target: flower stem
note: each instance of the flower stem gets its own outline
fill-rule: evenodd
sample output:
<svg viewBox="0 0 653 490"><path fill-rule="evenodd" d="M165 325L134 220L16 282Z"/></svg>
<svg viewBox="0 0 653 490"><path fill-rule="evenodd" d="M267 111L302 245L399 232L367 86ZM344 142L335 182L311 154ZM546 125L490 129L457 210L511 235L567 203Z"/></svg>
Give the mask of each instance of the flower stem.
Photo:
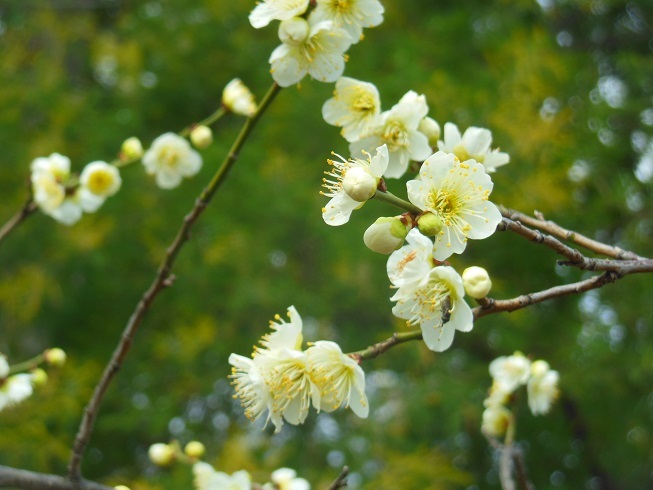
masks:
<svg viewBox="0 0 653 490"><path fill-rule="evenodd" d="M44 354L42 353L28 360L15 364L11 365L9 370L9 374L14 374L16 373L30 370L36 367L44 361Z"/></svg>
<svg viewBox="0 0 653 490"><path fill-rule="evenodd" d="M411 203L396 196L389 192L385 192L377 190L373 198L387 203L397 207L411 213L417 214L422 213L421 209Z"/></svg>

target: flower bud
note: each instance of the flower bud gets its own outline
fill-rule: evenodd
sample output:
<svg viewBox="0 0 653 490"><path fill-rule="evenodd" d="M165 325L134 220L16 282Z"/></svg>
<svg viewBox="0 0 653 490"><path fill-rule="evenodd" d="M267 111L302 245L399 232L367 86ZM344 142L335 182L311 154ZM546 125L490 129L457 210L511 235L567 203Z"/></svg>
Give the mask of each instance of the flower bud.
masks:
<svg viewBox="0 0 653 490"><path fill-rule="evenodd" d="M282 21L279 26L278 34L280 39L284 44L293 45L299 45L305 42L308 37L310 29L308 23L305 19L299 17L295 17L290 19Z"/></svg>
<svg viewBox="0 0 653 490"><path fill-rule="evenodd" d="M60 367L64 365L67 357L65 353L62 349L58 348L54 348L44 351L44 359L46 362L48 364L55 367Z"/></svg>
<svg viewBox="0 0 653 490"><path fill-rule="evenodd" d="M376 191L378 183L375 177L368 171L361 167L353 167L347 170L342 180L342 186L344 191L349 197L358 202L364 202L373 197Z"/></svg>
<svg viewBox="0 0 653 490"><path fill-rule="evenodd" d="M417 225L419 230L423 235L428 236L434 236L438 234L442 230L443 226L443 222L438 216L433 213L429 212L425 212L417 218Z"/></svg>
<svg viewBox="0 0 653 490"><path fill-rule="evenodd" d="M463 285L467 295L475 299L480 299L486 297L491 290L492 284L487 272L484 268L473 266L464 270L462 275Z"/></svg>
<svg viewBox="0 0 653 490"><path fill-rule="evenodd" d="M372 251L383 254L389 254L398 249L403 245L405 237L408 233L407 227L402 221L400 217L381 217L365 231L363 239L366 246Z"/></svg>
<svg viewBox="0 0 653 490"><path fill-rule="evenodd" d="M418 131L425 135L431 148L436 148L440 137L441 133L440 125L433 119L429 117L424 117L420 122L418 127Z"/></svg>
<svg viewBox="0 0 653 490"><path fill-rule="evenodd" d="M175 452L174 448L167 444L160 443L156 443L151 445L148 451L148 455L151 462L158 466L166 466L172 463L175 459Z"/></svg>
<svg viewBox="0 0 653 490"><path fill-rule="evenodd" d="M121 147L120 160L127 161L137 159L141 157L144 153L141 141L136 137L131 137L124 141Z"/></svg>
<svg viewBox="0 0 653 490"><path fill-rule="evenodd" d="M536 360L531 365L531 375L535 377L541 376L550 370L550 366L546 361L542 360Z"/></svg>
<svg viewBox="0 0 653 490"><path fill-rule="evenodd" d="M119 485L114 487L115 490L130 490L130 488L126 486L122 485Z"/></svg>
<svg viewBox="0 0 653 490"><path fill-rule="evenodd" d="M200 125L193 128L190 133L190 139L194 146L199 149L203 149L208 147L212 143L213 139L213 135L212 130L208 127L204 125Z"/></svg>
<svg viewBox="0 0 653 490"><path fill-rule="evenodd" d="M482 431L489 436L499 437L504 434L510 423L513 414L506 408L501 405L491 405L484 410L482 417Z"/></svg>
<svg viewBox="0 0 653 490"><path fill-rule="evenodd" d="M253 95L240 79L236 78L229 82L224 88L222 96L222 105L228 110L236 114L250 117L256 112L257 108Z"/></svg>
<svg viewBox="0 0 653 490"><path fill-rule="evenodd" d="M32 386L44 386L48 381L48 374L40 368L35 368L37 369L32 369L31 376L32 374Z"/></svg>
<svg viewBox="0 0 653 490"><path fill-rule="evenodd" d="M185 454L191 458L195 459L199 459L204 455L205 451L205 446L201 442L195 441L191 441L185 446L184 450Z"/></svg>

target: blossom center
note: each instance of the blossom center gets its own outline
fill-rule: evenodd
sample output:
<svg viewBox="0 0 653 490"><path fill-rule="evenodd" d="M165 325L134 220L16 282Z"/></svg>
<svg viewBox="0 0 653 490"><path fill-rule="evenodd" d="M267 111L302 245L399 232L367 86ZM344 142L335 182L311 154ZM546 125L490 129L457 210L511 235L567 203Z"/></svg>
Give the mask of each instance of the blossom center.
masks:
<svg viewBox="0 0 653 490"><path fill-rule="evenodd" d="M459 217L464 206L464 202L458 194L447 188L441 188L439 189L433 189L427 198L427 204L431 209L435 210L446 226L451 226Z"/></svg>
<svg viewBox="0 0 653 490"><path fill-rule="evenodd" d="M113 182L113 178L108 172L104 171L97 171L92 173L90 177L87 185L90 191L95 194L104 194L111 186Z"/></svg>
<svg viewBox="0 0 653 490"><path fill-rule="evenodd" d="M399 122L395 121L391 121L386 125L383 137L388 144L390 150L395 150L399 148L407 146L407 139L405 127Z"/></svg>
<svg viewBox="0 0 653 490"><path fill-rule="evenodd" d="M178 152L168 147L165 147L160 150L159 155L159 160L164 166L172 168L176 167L179 160Z"/></svg>

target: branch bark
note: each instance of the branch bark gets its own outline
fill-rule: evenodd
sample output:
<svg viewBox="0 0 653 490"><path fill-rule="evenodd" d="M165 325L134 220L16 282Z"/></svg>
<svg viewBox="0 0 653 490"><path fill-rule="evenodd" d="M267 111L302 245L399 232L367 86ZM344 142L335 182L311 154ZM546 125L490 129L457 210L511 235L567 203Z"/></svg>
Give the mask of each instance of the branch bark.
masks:
<svg viewBox="0 0 653 490"><path fill-rule="evenodd" d="M33 472L0 465L0 488L18 488L26 490L41 490L45 489L56 490L114 490L114 488L91 481L81 479L77 481L72 481L60 476Z"/></svg>
<svg viewBox="0 0 653 490"><path fill-rule="evenodd" d="M38 207L34 201L30 198L17 213L0 228L0 242L6 238L14 229L28 217L36 211Z"/></svg>
<svg viewBox="0 0 653 490"><path fill-rule="evenodd" d="M131 347L135 334L151 304L161 291L172 284L174 278L171 273L174 262L183 245L189 238L191 229L225 179L236 161L241 149L255 125L281 89L274 83L260 104L256 113L247 120L225 159L211 180L197 199L193 208L184 218L182 224L170 246L168 247L154 279L139 301L126 326L119 342L97 385L91 398L85 409L74 443L68 469L68 477L75 482L81 479L81 463L84 452L90 440L94 424L97 417L100 405L110 384L122 365Z"/></svg>

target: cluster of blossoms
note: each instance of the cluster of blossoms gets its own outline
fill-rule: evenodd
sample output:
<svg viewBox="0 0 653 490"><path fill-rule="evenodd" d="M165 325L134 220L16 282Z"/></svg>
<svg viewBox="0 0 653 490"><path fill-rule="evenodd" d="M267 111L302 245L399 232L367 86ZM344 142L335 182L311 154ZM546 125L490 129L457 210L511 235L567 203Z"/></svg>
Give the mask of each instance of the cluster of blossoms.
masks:
<svg viewBox="0 0 653 490"><path fill-rule="evenodd" d="M114 195L120 188L122 182L118 168L103 161L96 161L89 163L78 177L70 174L70 159L57 153L53 153L48 157L39 157L32 161L31 168L31 178L33 197L34 201L42 211L63 224L71 225L77 222L84 212L90 213L94 212L103 204L107 197Z"/></svg>
<svg viewBox="0 0 653 490"><path fill-rule="evenodd" d="M196 490L251 490L256 487L265 490L310 490L310 485L307 480L297 477L296 471L288 468L281 468L271 473L270 482L261 485L253 484L251 476L246 470L240 470L230 475L226 473L217 471L209 464L199 460L204 456L205 450L204 445L197 441L192 441L185 445L183 452L177 441L173 441L169 444L161 443L152 444L147 452L151 462L158 466L168 466L177 461L192 465L192 469L194 476L194 482Z"/></svg>
<svg viewBox="0 0 653 490"><path fill-rule="evenodd" d="M514 392L521 386L526 385L528 397L528 404L533 415L547 414L559 392L558 387L559 375L557 371L551 370L547 362L542 360L532 362L521 353L517 352L511 356L503 356L496 359L490 364L489 369L493 382L488 396L484 402L485 409L482 418L482 430L486 435L498 437L504 434L512 421L513 415L505 405L511 401Z"/></svg>
<svg viewBox="0 0 653 490"><path fill-rule="evenodd" d="M18 404L33 394L33 387L44 385L47 381L47 374L43 369L36 367L32 368L29 372L11 374L12 371L19 370L17 365L12 369L8 363L5 356L0 353L0 411ZM37 364L41 359L51 366L60 367L65 363L66 357L64 351L58 348L47 349L41 356L28 364Z"/></svg>
<svg viewBox="0 0 653 490"><path fill-rule="evenodd" d="M433 351L443 351L451 345L455 330L468 331L472 328L472 313L463 298L466 289L471 297L479 299L487 295L491 284L486 272L480 268L470 268L466 274L465 288L460 274L443 262L454 254L460 254L465 250L468 239L483 239L493 234L501 220L501 213L488 199L494 185L483 164L471 159L461 162L455 154L439 151L425 159L416 179L406 182L409 202L420 211L393 217L382 217L366 230L363 241L372 250L390 255L387 266L390 281L397 290L391 300L398 302L393 309L395 316L407 320L409 324L420 326L427 346ZM374 157L369 154L367 160L356 158L328 162L334 169L326 174L331 178L324 179L325 195L331 198L322 212L324 221L331 225L341 225L348 221L352 211L359 208L385 186L382 177L389 164L391 152L385 144L376 149Z"/></svg>
<svg viewBox="0 0 653 490"><path fill-rule="evenodd" d="M361 39L363 29L379 25L383 20L384 9L378 0L317 0L313 2L306 0L262 0L250 14L249 19L252 26L256 28L263 28L275 20L280 21L278 33L281 44L270 55L271 75L277 84L284 87L299 83L308 73L316 80L324 82L334 82L339 79L344 70L347 50ZM315 9L308 11L313 4Z"/></svg>
<svg viewBox="0 0 653 490"><path fill-rule="evenodd" d="M230 475L226 473L217 471L209 464L204 462L199 462L194 464L193 469L195 489L200 490L252 490L254 487L251 476L247 471L243 470L237 471ZM270 476L271 481L255 487L264 490L310 490L311 486L304 478L297 477L297 472L289 468L281 468L274 471Z"/></svg>
<svg viewBox="0 0 653 490"><path fill-rule="evenodd" d="M47 157L36 158L31 165L31 177L33 200L41 211L67 226L77 222L84 212L91 213L97 211L107 198L116 194L120 189L122 182L118 166L128 165L141 159L147 174L154 176L157 185L163 189L171 189L179 186L183 178L188 178L197 174L202 166L202 157L193 148L187 139L177 134L169 132L161 135L154 140L148 150L144 151L141 141L135 137L129 138L122 144L118 159L113 162L95 161L86 165L79 176L71 174L70 161L68 157L55 153ZM226 111L251 118L257 109L253 95L239 79L234 79L224 88L222 96L222 106ZM212 143L213 136L210 128L204 125L195 125L189 133L190 142L198 149L203 149Z"/></svg>
<svg viewBox="0 0 653 490"><path fill-rule="evenodd" d="M456 124L445 123L443 139L440 141L441 129L437 121L427 116L429 109L424 95L419 95L412 90L408 92L389 110L381 112L379 92L374 84L343 76L337 81L333 97L325 102L322 109L323 117L327 123L341 128L341 135L350 143L349 149L354 158L371 151L381 145L388 145L389 161L383 175L387 178L400 178L405 174L411 161L422 162L437 149L443 152L453 154L462 162L472 159L484 165L485 172L493 172L496 168L509 162L508 154L490 148L492 141L491 132L486 128L469 127L462 136Z"/></svg>
<svg viewBox="0 0 653 490"><path fill-rule="evenodd" d="M338 344L330 341L319 341L309 344L309 348L303 351L302 320L296 309L292 305L288 310L289 323L277 315L270 325L273 331L261 338L260 345L255 347L251 358L231 353L229 361L232 366L232 383L248 418L253 421L265 414L266 424L270 421L275 425L275 432L279 432L284 420L294 425L304 423L311 405L317 410L332 411L343 405L352 409L357 416L366 419L369 409L365 388L365 374L356 361L342 352Z"/></svg>

